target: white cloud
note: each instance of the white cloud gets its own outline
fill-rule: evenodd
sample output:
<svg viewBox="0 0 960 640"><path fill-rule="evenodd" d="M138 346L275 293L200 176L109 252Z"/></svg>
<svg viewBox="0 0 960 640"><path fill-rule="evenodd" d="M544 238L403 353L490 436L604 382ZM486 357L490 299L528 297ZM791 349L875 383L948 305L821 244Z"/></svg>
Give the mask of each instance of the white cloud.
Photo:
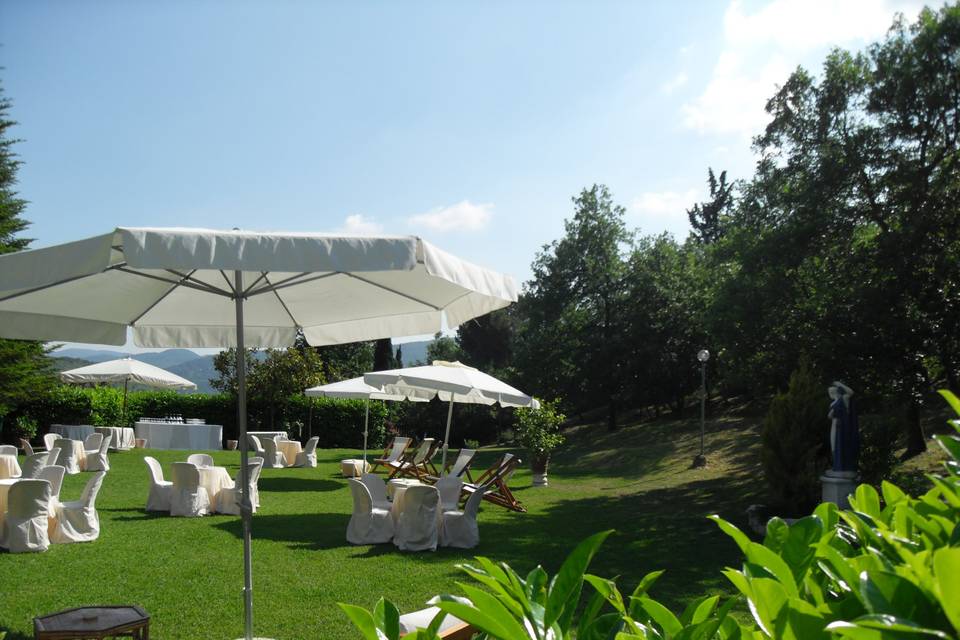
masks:
<svg viewBox="0 0 960 640"><path fill-rule="evenodd" d="M686 73L681 72L675 76L661 86L661 91L668 95L685 85L688 81L688 77Z"/></svg>
<svg viewBox="0 0 960 640"><path fill-rule="evenodd" d="M724 44L707 85L698 97L683 106L683 119L685 127L704 133L753 135L759 133L769 119L763 108L766 102L797 66L802 64L814 71L818 68L823 51L835 45L856 50L883 36L898 11L912 18L919 10L920 4L912 0L774 0L750 14L739 0L732 0L724 16Z"/></svg>
<svg viewBox="0 0 960 640"><path fill-rule="evenodd" d="M680 216L686 221L686 209L690 208L698 199L698 189L690 189L682 192L669 191L657 192L645 192L631 201L630 210L647 216L664 217Z"/></svg>
<svg viewBox="0 0 960 640"><path fill-rule="evenodd" d="M438 207L427 212L412 216L408 220L409 224L438 232L461 231L476 231L485 228L492 217L493 204L474 204L465 200L456 204L445 207Z"/></svg>
<svg viewBox="0 0 960 640"><path fill-rule="evenodd" d="M382 233L383 229L382 225L360 214L353 214L347 216L339 231L343 233L353 234L368 235Z"/></svg>

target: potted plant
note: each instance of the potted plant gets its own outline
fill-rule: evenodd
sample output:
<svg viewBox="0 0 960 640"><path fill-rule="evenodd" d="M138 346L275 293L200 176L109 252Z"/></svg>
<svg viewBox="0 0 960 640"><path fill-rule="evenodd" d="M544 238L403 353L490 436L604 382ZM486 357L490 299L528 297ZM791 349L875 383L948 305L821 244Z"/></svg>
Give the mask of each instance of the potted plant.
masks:
<svg viewBox="0 0 960 640"><path fill-rule="evenodd" d="M548 486L547 474L551 451L564 442L564 438L559 432L560 426L566 419L565 415L559 412L557 408L557 401L541 401L539 408L518 408L516 415L515 440L529 452L533 477L533 486Z"/></svg>

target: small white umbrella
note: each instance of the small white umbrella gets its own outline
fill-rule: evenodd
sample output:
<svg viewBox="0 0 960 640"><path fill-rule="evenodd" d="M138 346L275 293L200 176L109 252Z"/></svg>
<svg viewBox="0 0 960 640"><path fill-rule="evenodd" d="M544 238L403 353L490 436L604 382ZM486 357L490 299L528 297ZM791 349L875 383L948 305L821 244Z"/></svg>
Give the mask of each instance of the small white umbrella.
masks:
<svg viewBox="0 0 960 640"><path fill-rule="evenodd" d="M364 432L363 459L366 464L369 414L369 400L399 401L408 400L416 402L429 402L429 397L418 397L414 394L395 394L385 393L379 388L371 386L365 383L362 376L355 378L309 388L304 391L305 395L309 397L325 397L345 399L365 399L365 413Z"/></svg>
<svg viewBox="0 0 960 640"><path fill-rule="evenodd" d="M460 403L522 407L539 407L538 401L496 378L459 362L435 361L430 365L368 373L363 378L367 384L381 387L386 393L414 394L422 396L425 391L430 398L436 397L449 403L443 448L442 465L445 469L453 406L454 402Z"/></svg>
<svg viewBox="0 0 960 640"><path fill-rule="evenodd" d="M125 415L128 385L130 381L157 388L180 389L196 389L197 385L189 380L153 365L130 358L122 358L103 362L65 371L60 373L61 380L68 383L80 384L89 383L117 383L122 381L124 385L123 411Z"/></svg>

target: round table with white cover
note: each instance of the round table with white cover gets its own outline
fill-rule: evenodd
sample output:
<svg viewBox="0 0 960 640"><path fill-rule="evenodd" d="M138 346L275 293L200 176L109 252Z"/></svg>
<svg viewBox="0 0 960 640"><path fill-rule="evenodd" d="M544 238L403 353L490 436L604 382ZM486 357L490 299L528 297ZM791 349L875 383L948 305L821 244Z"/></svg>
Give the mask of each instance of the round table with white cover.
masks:
<svg viewBox="0 0 960 640"><path fill-rule="evenodd" d="M75 474L79 473L86 468L86 454L83 441L64 438L60 438L54 442L54 448L69 449L73 451L73 459L66 458L64 453L60 453L57 464L65 467L67 474Z"/></svg>
<svg viewBox="0 0 960 640"><path fill-rule="evenodd" d="M20 478L22 472L21 468L15 455L5 454L0 454L0 479Z"/></svg>
<svg viewBox="0 0 960 640"><path fill-rule="evenodd" d="M91 425L76 425L52 424L50 427L50 432L55 433L64 438L75 440L84 441L87 437L95 432L95 427Z"/></svg>
<svg viewBox="0 0 960 640"><path fill-rule="evenodd" d="M198 467L199 475L199 486L204 487L207 491L210 501L211 510L217 511L219 495L222 489L234 487L234 483L225 467L213 466L215 467Z"/></svg>

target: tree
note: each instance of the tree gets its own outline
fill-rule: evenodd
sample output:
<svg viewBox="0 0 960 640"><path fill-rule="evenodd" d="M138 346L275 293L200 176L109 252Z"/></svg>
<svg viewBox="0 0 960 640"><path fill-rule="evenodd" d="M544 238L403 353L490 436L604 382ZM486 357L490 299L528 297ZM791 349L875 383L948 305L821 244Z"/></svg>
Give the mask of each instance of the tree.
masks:
<svg viewBox="0 0 960 640"><path fill-rule="evenodd" d="M489 372L501 372L511 365L516 320L512 312L513 306L505 309L500 309L469 321L459 326L456 336L456 343L462 353L466 363Z"/></svg>
<svg viewBox="0 0 960 640"><path fill-rule="evenodd" d="M318 347L314 348L322 362L324 378L331 382L354 378L372 370L374 365L374 351L372 343L368 341L356 342Z"/></svg>
<svg viewBox="0 0 960 640"><path fill-rule="evenodd" d="M219 392L227 394L235 398L238 392L236 363L237 363L237 350L231 347L214 355L213 366L219 377L209 379L210 385ZM249 388L249 377L257 365L256 350L248 348L245 352L245 369L247 380L247 385Z"/></svg>
<svg viewBox="0 0 960 640"><path fill-rule="evenodd" d="M283 414L283 407L288 398L302 393L304 389L324 383L322 361L315 351L304 343L287 349L268 349L264 360L256 364L250 374L248 386L252 397L263 401L268 410L270 428L274 430L276 413Z"/></svg>
<svg viewBox="0 0 960 640"><path fill-rule="evenodd" d="M450 337L444 336L439 332L434 336L434 340L427 345L426 354L427 364L431 364L435 360L451 362L461 360L461 353L456 341Z"/></svg>
<svg viewBox="0 0 960 640"><path fill-rule="evenodd" d="M394 368L395 361L391 338L384 338L376 340L374 348L374 356L373 371L379 371L388 370Z"/></svg>
<svg viewBox="0 0 960 640"><path fill-rule="evenodd" d="M714 174L712 168L708 168L708 185L710 193L710 200L702 203L695 204L687 213L693 231L692 235L700 244L711 244L723 237L723 218L733 204L733 185L726 182L727 171L722 171L718 180Z"/></svg>

